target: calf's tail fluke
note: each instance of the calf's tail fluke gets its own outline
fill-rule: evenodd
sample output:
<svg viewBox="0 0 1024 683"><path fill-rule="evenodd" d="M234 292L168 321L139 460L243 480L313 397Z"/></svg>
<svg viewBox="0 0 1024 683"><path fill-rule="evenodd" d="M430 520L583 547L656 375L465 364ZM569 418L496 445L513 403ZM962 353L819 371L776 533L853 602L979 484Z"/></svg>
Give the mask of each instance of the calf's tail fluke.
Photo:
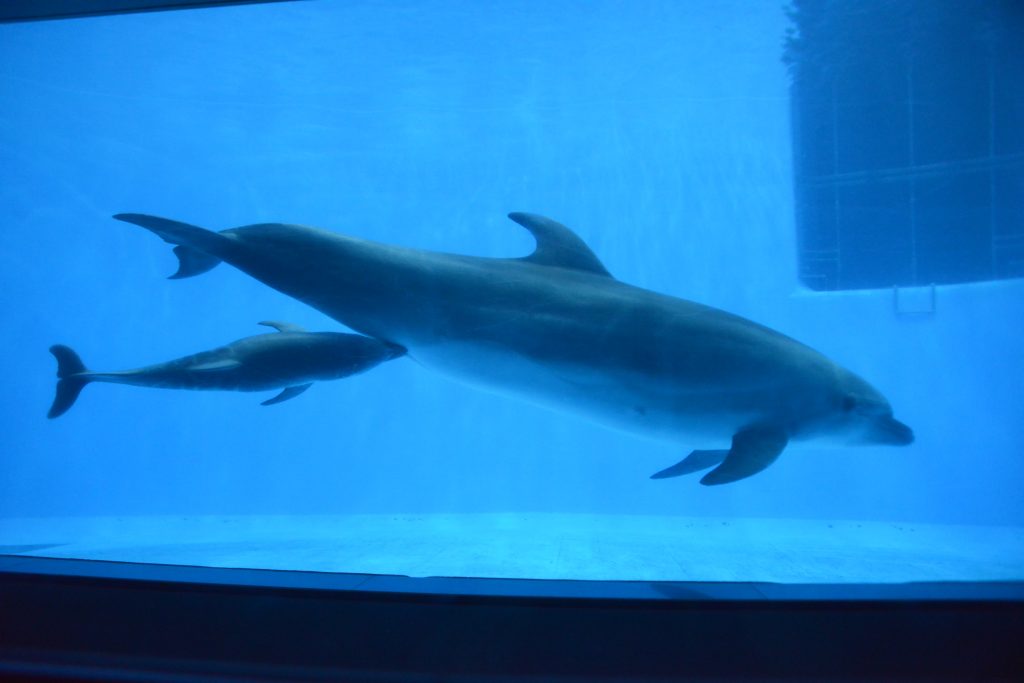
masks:
<svg viewBox="0 0 1024 683"><path fill-rule="evenodd" d="M87 374L87 370L77 353L69 347L62 345L55 345L50 348L50 352L54 355L58 362L56 395L47 416L52 419L62 415L70 409L77 399L82 389L91 380Z"/></svg>
<svg viewBox="0 0 1024 683"><path fill-rule="evenodd" d="M233 243L229 237L203 228L172 220L143 214L125 213L113 216L115 219L143 227L157 235L166 242L176 245L174 252L179 262L178 270L169 279L181 279L204 273L216 266L229 251Z"/></svg>

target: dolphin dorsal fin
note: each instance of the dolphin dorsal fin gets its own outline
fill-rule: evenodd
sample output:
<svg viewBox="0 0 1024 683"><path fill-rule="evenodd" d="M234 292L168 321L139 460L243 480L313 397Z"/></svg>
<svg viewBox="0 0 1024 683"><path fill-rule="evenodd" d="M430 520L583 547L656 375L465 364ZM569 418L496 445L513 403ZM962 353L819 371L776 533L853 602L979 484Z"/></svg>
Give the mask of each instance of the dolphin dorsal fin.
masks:
<svg viewBox="0 0 1024 683"><path fill-rule="evenodd" d="M519 212L512 212L507 217L529 230L536 240L537 246L533 253L522 260L543 265L580 270L600 275L611 277L609 272L582 239L567 227L551 219L539 215Z"/></svg>
<svg viewBox="0 0 1024 683"><path fill-rule="evenodd" d="M305 329L297 325L285 322L273 321L262 321L257 324L274 328L281 332L304 333Z"/></svg>

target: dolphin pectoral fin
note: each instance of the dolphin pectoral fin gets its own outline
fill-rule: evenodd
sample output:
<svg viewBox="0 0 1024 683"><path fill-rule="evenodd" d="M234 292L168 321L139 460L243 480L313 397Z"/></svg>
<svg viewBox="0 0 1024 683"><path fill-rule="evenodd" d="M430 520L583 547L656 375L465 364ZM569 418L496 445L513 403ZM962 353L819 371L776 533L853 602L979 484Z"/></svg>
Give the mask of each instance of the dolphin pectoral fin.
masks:
<svg viewBox="0 0 1024 683"><path fill-rule="evenodd" d="M580 270L611 277L609 272L582 239L567 227L551 219L539 215L513 211L508 217L531 232L536 241L536 250L522 260L544 265Z"/></svg>
<svg viewBox="0 0 1024 683"><path fill-rule="evenodd" d="M694 450L685 458L681 461L652 475L650 479L662 479L686 475L718 465L724 461L730 451L724 450Z"/></svg>
<svg viewBox="0 0 1024 683"><path fill-rule="evenodd" d="M313 383L306 383L308 384L287 387L276 396L260 403L265 406L280 403L286 401L299 395L308 389Z"/></svg>
<svg viewBox="0 0 1024 683"><path fill-rule="evenodd" d="M216 257L186 246L178 245L173 250L179 262L178 270L168 278L171 279L182 279L195 276L206 272L217 266L221 261Z"/></svg>
<svg viewBox="0 0 1024 683"><path fill-rule="evenodd" d="M142 214L123 213L112 216L117 220L140 226L152 232L168 243L183 246L188 250L202 253L219 261L232 252L234 241L227 235L173 220ZM182 277L203 272L212 267L209 259L198 259L186 251L186 270ZM179 261L179 273L182 268L182 252L176 251ZM204 270L192 270L205 267Z"/></svg>
<svg viewBox="0 0 1024 683"><path fill-rule="evenodd" d="M729 483L752 476L770 466L778 457L788 443L788 437L783 430L772 427L751 427L738 432L733 436L732 447L721 464L701 479L701 485L716 485Z"/></svg>
<svg viewBox="0 0 1024 683"><path fill-rule="evenodd" d="M303 333L307 331L300 326L286 322L272 321L262 321L257 324L264 326L275 328L280 332L290 332Z"/></svg>

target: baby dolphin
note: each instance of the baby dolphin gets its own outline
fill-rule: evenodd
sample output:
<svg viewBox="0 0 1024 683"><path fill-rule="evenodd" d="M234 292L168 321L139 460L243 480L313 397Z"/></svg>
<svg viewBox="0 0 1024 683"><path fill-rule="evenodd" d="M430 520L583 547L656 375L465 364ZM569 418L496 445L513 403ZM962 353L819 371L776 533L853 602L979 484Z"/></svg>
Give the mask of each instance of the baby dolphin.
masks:
<svg viewBox="0 0 1024 683"><path fill-rule="evenodd" d="M405 350L400 346L361 335L329 332L308 332L297 326L286 323L265 321L258 324L276 328L278 332L247 337L221 347L138 369L112 372L94 372L87 370L76 352L64 345L55 345L50 348L58 363L56 396L48 414L49 419L58 417L71 408L84 386L91 382L104 382L161 388L254 391L284 388L277 396L262 402L265 406L282 402L303 393L314 381L337 379L361 373L381 363L405 355Z"/></svg>

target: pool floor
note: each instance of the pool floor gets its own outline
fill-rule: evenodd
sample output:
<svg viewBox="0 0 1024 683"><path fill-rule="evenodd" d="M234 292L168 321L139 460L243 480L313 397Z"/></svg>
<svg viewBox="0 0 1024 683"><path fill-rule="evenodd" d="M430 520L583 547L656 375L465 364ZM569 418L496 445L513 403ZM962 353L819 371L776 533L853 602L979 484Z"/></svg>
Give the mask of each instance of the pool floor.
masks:
<svg viewBox="0 0 1024 683"><path fill-rule="evenodd" d="M746 581L796 583L859 583L923 581L999 581L1024 579L1024 532L1023 528L781 519L727 519L567 514L393 514L395 515L12 518L0 520L0 554L215 567L433 576L504 578L658 581Z"/></svg>

